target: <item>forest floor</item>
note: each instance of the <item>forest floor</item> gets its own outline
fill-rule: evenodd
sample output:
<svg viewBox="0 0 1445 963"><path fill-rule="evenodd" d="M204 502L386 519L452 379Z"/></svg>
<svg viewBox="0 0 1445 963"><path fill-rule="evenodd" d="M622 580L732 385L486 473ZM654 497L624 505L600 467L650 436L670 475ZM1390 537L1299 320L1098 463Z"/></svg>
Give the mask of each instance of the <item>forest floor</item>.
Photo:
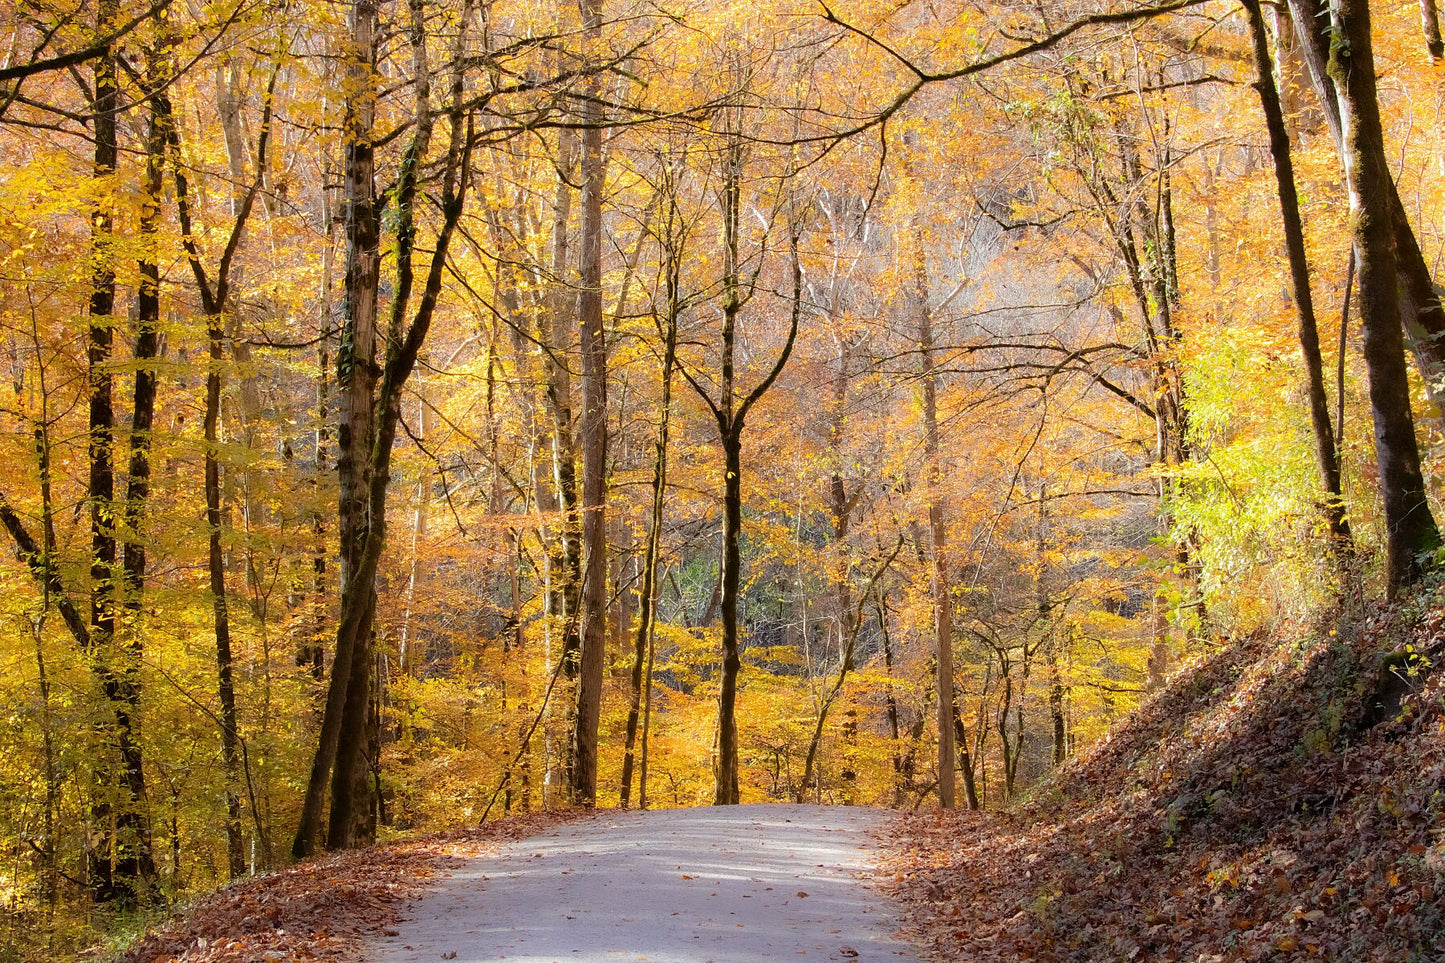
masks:
<svg viewBox="0 0 1445 963"><path fill-rule="evenodd" d="M507 818L478 829L431 835L404 842L326 856L302 862L281 871L244 880L205 896L150 931L113 963L317 963L371 959L363 950L368 941L389 932L410 902L428 892L445 874L516 842L568 823L593 818L594 812L572 809Z"/></svg>
<svg viewBox="0 0 1445 963"><path fill-rule="evenodd" d="M1445 960L1445 670L1445 593L1438 591L1408 610L1381 608L1284 639L1261 635L1237 640L1182 668L1165 688L1019 806L1006 813L916 813L895 820L886 876L907 907L905 933L929 948L932 959L990 963L1022 961L1305 961L1440 963Z"/></svg>

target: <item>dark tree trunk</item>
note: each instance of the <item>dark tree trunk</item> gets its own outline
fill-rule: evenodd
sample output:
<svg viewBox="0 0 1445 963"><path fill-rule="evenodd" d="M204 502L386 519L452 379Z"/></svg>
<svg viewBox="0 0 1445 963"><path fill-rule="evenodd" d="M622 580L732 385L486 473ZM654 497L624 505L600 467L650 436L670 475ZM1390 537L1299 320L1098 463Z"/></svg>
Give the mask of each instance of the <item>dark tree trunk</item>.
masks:
<svg viewBox="0 0 1445 963"><path fill-rule="evenodd" d="M745 277L741 255L742 175L747 151L744 139L745 108L738 106L727 108L728 136L720 194L723 234L723 261L721 307L723 315L717 401L684 367L680 370L714 417L724 455L724 529L718 597L722 623L722 662L719 682L715 800L716 805L739 804L739 753L736 706L741 644L738 622L742 493L741 482L741 448L746 419L753 406L769 391L787 364L796 341L802 310L802 266L798 250L799 228L794 217L789 218L792 294L789 330L783 347L767 375L748 393L739 399L736 372L737 325L741 312L755 292L756 275Z"/></svg>
<svg viewBox="0 0 1445 963"><path fill-rule="evenodd" d="M143 759L135 730L141 699L140 667L143 656L142 607L146 572L145 517L150 491L150 455L157 386L155 364L159 348L160 272L156 248L161 205L166 123L164 101L153 100L146 138L146 161L139 227L140 257L138 265L137 322L133 355L135 364L126 490L121 514L125 537L121 555L122 580L118 590L121 618L112 661L107 669L104 687L115 708L117 738L127 799L124 810L116 815L119 847L114 867L117 876L138 881L145 888L153 884L156 874L149 821L145 813L147 795ZM154 90L160 84L154 52L148 56L147 87ZM138 897L154 895L137 891Z"/></svg>
<svg viewBox="0 0 1445 963"><path fill-rule="evenodd" d="M139 695L139 637L130 623L117 629L118 609L125 604L127 580L137 571L143 585L144 551L138 543L126 549L123 569L118 572L116 523L138 522L148 490L148 438L154 407L154 369L146 370L155 353L159 271L153 254L142 258L137 310L142 319L137 334L138 371L135 388L132 469L140 468L140 476L128 487L126 503L117 511L114 474L115 422L113 403L114 378L109 369L114 341L116 286L113 245L115 176L118 161L117 112L119 108L118 57L113 47L96 59L94 67L94 175L100 183L101 198L92 218L93 253L87 351L89 382L89 462L88 485L92 534L90 623L87 652L111 713L104 752L116 751L117 762L99 761L94 778L87 869L92 894L99 900L150 898L155 880L142 753L135 732ZM159 160L156 156L154 117L147 138L147 208L142 214L142 244L154 245L159 202ZM98 30L107 30L117 14L116 2L104 0L97 10Z"/></svg>
<svg viewBox="0 0 1445 963"><path fill-rule="evenodd" d="M1422 558L1440 545L1440 537L1427 501L1414 430L1399 313L1396 279L1391 179L1386 160L1377 98L1367 0L1339 0L1333 12L1336 37L1328 67L1339 98L1343 153L1358 257L1360 301L1379 477L1387 532L1386 571L1389 594L1394 595L1417 581L1423 572Z"/></svg>
<svg viewBox="0 0 1445 963"><path fill-rule="evenodd" d="M224 334L220 317L208 316L210 370L207 375L204 426L206 446L205 463L205 484L209 581L212 600L221 718L223 762L227 775L226 800L226 824L228 868L232 880L243 876L246 871L241 826L241 814L238 778L240 770L238 721L236 707L224 554L221 541L222 528L221 481L218 455L219 439L219 418L222 384L220 371L224 361Z"/></svg>
<svg viewBox="0 0 1445 963"><path fill-rule="evenodd" d="M1445 376L1445 309L1392 178L1386 177L1381 187L1381 201L1388 210L1390 235L1394 248L1394 275L1398 290L1395 300L1402 325L1417 366L1431 394ZM1348 151L1343 130L1337 79L1330 66L1332 25L1328 3L1323 0L1286 0L1312 81L1332 137L1344 160Z"/></svg>
<svg viewBox="0 0 1445 963"><path fill-rule="evenodd" d="M646 657L647 661L642 678L642 712L638 769L638 807L644 810L648 808L648 785L651 711L652 705L652 683L656 645L655 630L649 634ZM655 626L656 613L654 605L653 621Z"/></svg>
<svg viewBox="0 0 1445 963"><path fill-rule="evenodd" d="M93 173L100 197L92 214L91 244L92 260L87 346L89 427L87 500L90 511L91 545L91 579L88 645L98 675L104 677L103 663L115 629L113 579L118 554L111 520L114 504L114 419L112 405L113 377L108 366L112 352L116 286L112 249L114 224L112 193L118 158L116 111L119 105L116 53L111 47L93 62L93 125L94 145ZM88 882L94 896L102 901L118 898L128 882L116 879L112 867L112 808L108 799L110 766L102 760L94 773L86 858ZM117 13L117 0L103 0L97 10L97 33L107 32Z"/></svg>
<svg viewBox="0 0 1445 963"><path fill-rule="evenodd" d="M1000 742L1004 777L1004 799L1013 797L1018 750L1021 740L1021 733L1016 733L1015 740L1011 743L1008 729L1010 711L1013 707L1014 694L1011 667L1004 662L1000 667L1003 680L1002 694L997 717L997 730Z"/></svg>
<svg viewBox="0 0 1445 963"><path fill-rule="evenodd" d="M345 310L336 376L339 391L338 448L341 616L321 728L292 853L299 858L317 851L328 783L338 762L344 715L354 719L358 708L364 713L367 700L362 690L359 707L350 691L353 669L369 677L368 643L374 604L374 586L360 562L368 531L366 515L374 405L378 375L375 359L379 270L379 223L375 192L375 161L371 135L375 113L374 73L378 11L376 0L355 0L350 11L350 49L347 64L347 100L344 126ZM345 780L343 821L349 827L338 835L349 838L352 775L360 733L351 732Z"/></svg>
<svg viewBox="0 0 1445 963"><path fill-rule="evenodd" d="M888 630L886 602L880 597L876 606L876 615L879 625L885 668L889 681L885 697L885 708L892 745L891 760L894 780L892 798L892 806L896 808L903 804L903 755L900 737L901 732L894 678L894 662L890 634Z"/></svg>
<svg viewBox="0 0 1445 963"><path fill-rule="evenodd" d="M738 597L740 580L741 492L741 431L731 430L722 434L721 440L724 451L724 523L721 584L722 661L718 702L718 737L715 805L734 805L740 802L739 779L739 748L736 721L736 701L741 646L738 629Z"/></svg>
<svg viewBox="0 0 1445 963"><path fill-rule="evenodd" d="M957 769L963 783L965 802L968 809L975 811L979 809L978 789L975 777L975 760L969 746L967 731L955 691L953 710L954 743L956 748Z"/></svg>
<svg viewBox="0 0 1445 963"><path fill-rule="evenodd" d="M395 193L395 290L387 329L385 358L374 392L374 413L368 416L368 438L362 445L342 437L343 460L350 444L369 460L364 473L364 542L348 546L343 528L343 596L328 713L332 710L344 650L351 649L344 694L335 697L344 712L337 727L327 845L335 849L371 843L380 816L378 702L373 698L375 579L385 541L387 492L403 394L428 333L440 295L450 244L464 205L474 131L463 106L462 69L471 4L463 2L451 60L454 65L448 98L449 142L441 165L438 230L415 308L411 305L415 281L416 211L421 173L434 127L421 0L412 0L410 38L413 53L415 106L411 140L403 153ZM377 290L376 257L362 256L364 284L356 284L348 264L349 319L361 322L369 311L374 320ZM362 192L368 226L360 239L370 242L378 237L371 177L374 168L369 146L359 139L367 154ZM365 252L377 251L377 243L357 244ZM345 403L360 405L359 393ZM351 414L343 411L343 431ZM369 302L365 311L356 309L363 301ZM375 33L366 31L370 46Z"/></svg>
<svg viewBox="0 0 1445 963"><path fill-rule="evenodd" d="M1049 709L1052 726L1052 755L1053 763L1056 767L1062 765L1068 754L1065 703L1067 691L1063 681L1058 652L1059 642L1056 640L1048 649L1047 655L1049 674Z"/></svg>
<svg viewBox="0 0 1445 963"><path fill-rule="evenodd" d="M42 579L41 584L43 603L40 617L29 619L34 646L41 714L41 727L45 780L44 844L42 849L43 869L40 885L41 897L52 914L59 896L59 857L56 834L56 821L60 804L61 778L55 746L50 677L45 656L43 625L53 602L49 585ZM55 531L49 428L49 395L44 370L39 375L41 410L33 429L41 504L42 541L45 558L54 560L57 543ZM37 335L35 342L38 351L40 343Z"/></svg>
<svg viewBox="0 0 1445 963"><path fill-rule="evenodd" d="M1291 148L1270 59L1269 44L1259 0L1242 0L1251 31L1256 72L1256 85L1269 135L1276 176L1286 250L1288 255L1294 300L1298 316L1298 335L1304 359L1308 399L1316 455L1326 499L1324 510L1330 531L1330 550L1344 570L1353 548L1351 532L1345 515L1339 458L1334 439L1326 393L1321 349L1312 297L1307 256L1292 163Z"/></svg>
<svg viewBox="0 0 1445 963"><path fill-rule="evenodd" d="M183 245L200 294L207 329L208 355L204 415L204 482L208 536L208 569L216 647L218 695L221 707L222 760L226 776L226 821L228 870L232 879L244 876L246 869L241 820L240 788L244 769L235 692L225 557L222 544L223 496L219 455L221 406L225 357L225 325L232 287L232 267L262 182L270 137L271 99L280 69L274 70L267 90L255 155L257 171L249 190L237 195L232 229L212 283L202 263L192 230L188 184L182 159L179 131L175 128L169 100L164 92L157 94L153 102L164 109ZM253 804L257 835L269 863L271 844Z"/></svg>
<svg viewBox="0 0 1445 963"><path fill-rule="evenodd" d="M741 183L744 149L741 137L742 111L738 109L733 132L729 139L722 195L724 265L720 373L720 400L712 406L724 455L724 520L718 590L722 628L722 659L719 683L715 771L714 805L734 805L740 803L738 734L736 723L736 700L741 648L737 621L741 526L741 437L743 426L735 401L735 352L737 319L747 299L742 286L740 251Z"/></svg>
<svg viewBox="0 0 1445 963"><path fill-rule="evenodd" d="M375 649L376 565L386 535L385 508L392 440L401 405L391 367L401 340L414 282L413 260L417 234L415 203L434 127L431 105L431 68L427 57L423 0L408 0L409 16L405 31L412 51L414 105L410 139L402 154L394 191L394 201L396 281L386 335L385 369L380 379L371 381L368 391L347 392L344 404L359 416L364 408L367 432L352 437L353 450L368 466L360 475L353 538L349 537L346 514L342 512L342 580L348 587L357 582L353 603L361 607L354 621L357 628L349 640L353 650L332 781L327 843L332 850L368 844L375 838L376 816L372 768L377 762L379 750L379 722L373 688L381 684ZM369 265L366 291L359 294L368 300L373 326L370 357L374 357L376 304L379 291L378 263ZM347 419L341 425L343 465L347 457ZM349 603L343 589L343 626ZM375 248L380 249L379 225L375 226ZM374 193L374 182L369 180L361 189ZM347 573L348 555L353 560L354 574ZM364 315L355 311L358 331ZM343 499L348 491L343 467ZM374 178L374 155L369 161ZM374 60L376 38L371 39Z"/></svg>

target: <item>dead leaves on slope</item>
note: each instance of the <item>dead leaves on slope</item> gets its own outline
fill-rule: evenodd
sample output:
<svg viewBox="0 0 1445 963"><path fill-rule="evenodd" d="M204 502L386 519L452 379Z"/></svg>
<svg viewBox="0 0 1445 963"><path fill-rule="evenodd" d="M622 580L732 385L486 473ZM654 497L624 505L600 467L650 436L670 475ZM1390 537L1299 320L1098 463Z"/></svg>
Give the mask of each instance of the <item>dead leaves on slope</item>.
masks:
<svg viewBox="0 0 1445 963"><path fill-rule="evenodd" d="M1445 623L1438 608L1414 623L1380 610L1349 636L1285 642L1259 637L1238 642L1180 676L1109 739L1059 774L1056 791L1014 813L914 813L894 821L888 881L905 905L908 932L942 959L974 963L1155 960L1203 963L1323 960L1390 963L1445 960L1445 711L1445 670L1420 679L1396 716L1372 726L1367 705L1381 652L1399 650L1406 641L1436 661L1445 656Z"/></svg>
<svg viewBox="0 0 1445 963"><path fill-rule="evenodd" d="M568 810L526 815L489 824L480 829L451 832L369 849L319 857L271 874L240 882L207 896L150 932L115 963L322 963L356 960L366 938L385 935L409 901L421 894L435 877L469 857L480 855L497 844L524 838L592 814L585 810Z"/></svg>

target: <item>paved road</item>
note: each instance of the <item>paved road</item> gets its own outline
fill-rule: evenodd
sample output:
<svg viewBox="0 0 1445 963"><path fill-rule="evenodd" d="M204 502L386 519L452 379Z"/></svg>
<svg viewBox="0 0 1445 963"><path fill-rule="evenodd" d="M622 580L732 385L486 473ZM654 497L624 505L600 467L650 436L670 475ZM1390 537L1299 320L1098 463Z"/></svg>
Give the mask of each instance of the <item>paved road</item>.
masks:
<svg viewBox="0 0 1445 963"><path fill-rule="evenodd" d="M395 936L378 941L366 955L374 963L423 963L453 958L457 963L644 960L656 963L751 963L764 960L917 962L912 948L893 939L894 908L862 878L870 868L875 848L868 831L886 815L880 810L815 806L759 805L622 813L559 828L547 834L511 844L454 872L426 897L410 906Z"/></svg>

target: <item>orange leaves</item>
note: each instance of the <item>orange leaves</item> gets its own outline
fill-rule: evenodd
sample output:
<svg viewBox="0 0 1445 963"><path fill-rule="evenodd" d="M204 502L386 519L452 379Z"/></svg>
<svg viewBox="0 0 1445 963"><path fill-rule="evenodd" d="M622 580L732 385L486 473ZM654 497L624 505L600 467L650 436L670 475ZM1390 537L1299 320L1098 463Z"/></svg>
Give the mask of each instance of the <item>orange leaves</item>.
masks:
<svg viewBox="0 0 1445 963"><path fill-rule="evenodd" d="M369 936L395 934L390 928L407 900L421 892L436 873L496 842L525 838L558 824L595 815L589 811L571 810L495 822L480 830L437 835L395 845L312 860L260 878L248 880L208 896L176 918L155 928L121 956L116 963L267 963L272 960L305 963L354 959L360 942Z"/></svg>

